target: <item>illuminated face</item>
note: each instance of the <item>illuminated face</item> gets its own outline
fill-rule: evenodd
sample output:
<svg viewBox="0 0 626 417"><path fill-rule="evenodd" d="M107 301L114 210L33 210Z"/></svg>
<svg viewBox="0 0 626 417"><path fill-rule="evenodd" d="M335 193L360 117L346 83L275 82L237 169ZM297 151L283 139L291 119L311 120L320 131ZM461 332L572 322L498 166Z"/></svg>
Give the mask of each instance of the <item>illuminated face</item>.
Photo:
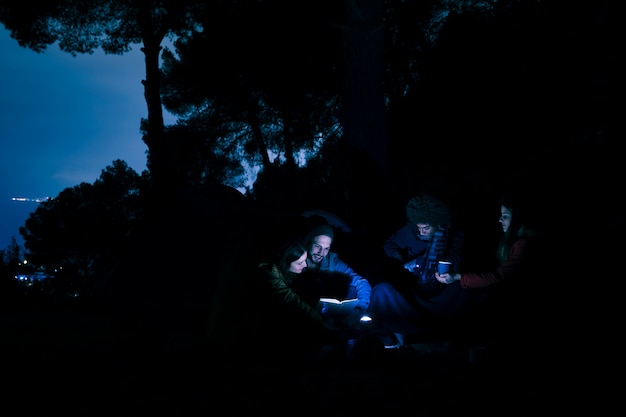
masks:
<svg viewBox="0 0 626 417"><path fill-rule="evenodd" d="M307 266L307 252L304 252L302 256L290 264L289 271L293 273L298 274L302 273L303 271Z"/></svg>
<svg viewBox="0 0 626 417"><path fill-rule="evenodd" d="M317 264L321 263L328 254L330 250L332 239L328 236L320 235L314 238L309 248L309 259L313 264Z"/></svg>
<svg viewBox="0 0 626 417"><path fill-rule="evenodd" d="M424 240L431 240L433 237L435 230L435 229L431 224L423 223L417 223L418 233L418 235L419 239Z"/></svg>
<svg viewBox="0 0 626 417"><path fill-rule="evenodd" d="M501 224L503 230L505 233L509 229L511 221L512 216L512 212L503 205L502 204L500 211L501 211L501 215L499 219L499 221Z"/></svg>

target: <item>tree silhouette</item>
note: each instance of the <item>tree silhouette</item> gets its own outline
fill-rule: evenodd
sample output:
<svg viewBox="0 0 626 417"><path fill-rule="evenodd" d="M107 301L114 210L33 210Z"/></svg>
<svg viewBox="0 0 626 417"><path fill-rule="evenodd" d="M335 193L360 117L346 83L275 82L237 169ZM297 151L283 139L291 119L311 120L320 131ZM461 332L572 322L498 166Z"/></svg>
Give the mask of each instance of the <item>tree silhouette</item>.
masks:
<svg viewBox="0 0 626 417"><path fill-rule="evenodd" d="M194 168L190 182L198 184L198 176L216 179L207 173L217 174L212 167L225 168L225 172L236 175L226 179L232 186L245 187L244 181L237 182L244 164L268 172L284 164L292 174L299 164L298 155L303 150L312 151L321 137L325 141L334 139L328 132L336 128L340 104L342 75L342 32L338 29L344 20L342 3L328 1L241 3L232 2L204 16L201 21L203 30L175 42L175 52L164 51L163 80L164 104L170 112L179 116L175 134L187 138L184 157L195 151L196 159L189 155L189 166Z"/></svg>
<svg viewBox="0 0 626 417"><path fill-rule="evenodd" d="M141 177L121 160L117 160L103 170L101 176L92 184L84 183L64 190L56 197L41 203L20 228L20 233L24 239L30 263L62 271L64 276L73 275L66 280L75 281L71 284L78 287L88 295L99 284L93 280L102 278L116 263L126 250L126 244L143 218L143 196L147 182L146 177Z"/></svg>
<svg viewBox="0 0 626 417"><path fill-rule="evenodd" d="M204 2L184 0L86 0L77 2L72 0L56 0L35 5L13 0L7 0L0 7L0 20L20 45L41 53L49 46L57 42L60 49L73 55L93 52L100 47L107 54L123 54L131 49L133 45L142 44L141 49L145 56L146 79L142 81L148 114L141 125L143 139L148 149L147 167L150 171L155 190L170 190L178 184L175 167L178 161L171 161L170 145L166 143L160 89L159 57L164 39L186 35L195 25L194 17L204 8Z"/></svg>

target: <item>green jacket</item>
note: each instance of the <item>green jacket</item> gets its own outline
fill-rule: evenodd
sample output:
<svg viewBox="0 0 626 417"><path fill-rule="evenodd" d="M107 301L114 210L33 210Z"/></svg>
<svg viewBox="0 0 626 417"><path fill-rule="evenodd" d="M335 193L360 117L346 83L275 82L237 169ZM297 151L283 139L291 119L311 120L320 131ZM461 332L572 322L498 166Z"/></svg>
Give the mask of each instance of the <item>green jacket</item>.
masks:
<svg viewBox="0 0 626 417"><path fill-rule="evenodd" d="M323 319L317 311L303 301L289 286L287 280L275 265L265 263L258 265L250 274L244 275L241 280L234 276L229 277L231 285L218 292L210 315L207 336L209 344L223 354L232 355L259 356L259 358L287 357L291 353L298 355L302 352L316 350L335 341L336 333Z"/></svg>

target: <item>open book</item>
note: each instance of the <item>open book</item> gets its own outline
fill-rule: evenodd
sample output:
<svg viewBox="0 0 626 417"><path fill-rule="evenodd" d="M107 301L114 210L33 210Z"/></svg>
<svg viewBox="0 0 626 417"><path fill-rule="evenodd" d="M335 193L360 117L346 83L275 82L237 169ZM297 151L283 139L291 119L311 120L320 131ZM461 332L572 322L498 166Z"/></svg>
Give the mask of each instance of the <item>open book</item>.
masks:
<svg viewBox="0 0 626 417"><path fill-rule="evenodd" d="M353 310L356 306L359 300L355 298L353 299L340 300L333 298L320 298L320 299L317 305L317 310L323 314L326 317L340 318L339 319L347 317Z"/></svg>

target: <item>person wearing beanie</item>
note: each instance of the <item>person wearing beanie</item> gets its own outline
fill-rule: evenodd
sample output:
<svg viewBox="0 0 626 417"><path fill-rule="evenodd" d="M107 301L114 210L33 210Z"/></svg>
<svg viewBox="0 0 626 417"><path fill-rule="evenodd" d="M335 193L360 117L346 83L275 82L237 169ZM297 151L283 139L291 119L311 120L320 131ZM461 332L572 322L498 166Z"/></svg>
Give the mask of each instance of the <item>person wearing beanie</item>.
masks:
<svg viewBox="0 0 626 417"><path fill-rule="evenodd" d="M358 299L353 311L348 317L342 318L326 317L333 319L350 328L358 327L359 321L370 305L371 286L368 280L358 273L339 257L337 253L330 250L335 237L333 227L327 223L311 226L305 235L304 241L308 251L307 264L307 269L301 280L307 280L308 284L307 295L302 295L302 298L307 299L312 304L317 304L320 297L335 298L339 300Z"/></svg>
<svg viewBox="0 0 626 417"><path fill-rule="evenodd" d="M406 223L383 242L383 250L389 261L390 266L388 279L377 284L372 291L370 309L368 313L377 324L394 333L397 345L403 345L405 336L424 337L428 338L433 332L438 334L444 330L442 323L452 322L448 318L460 313L469 303L473 293L461 291L461 285L447 286L436 280L435 273L438 261L443 260L452 262L452 271L458 271L463 260L464 233L453 227L451 210L443 201L428 193L423 193L408 200L406 207Z"/></svg>
<svg viewBox="0 0 626 417"><path fill-rule="evenodd" d="M321 225L316 225L312 227L307 233L304 240L306 242L311 242L315 237L320 236L327 236L332 241L334 238L334 232L333 227L328 224L319 224Z"/></svg>

